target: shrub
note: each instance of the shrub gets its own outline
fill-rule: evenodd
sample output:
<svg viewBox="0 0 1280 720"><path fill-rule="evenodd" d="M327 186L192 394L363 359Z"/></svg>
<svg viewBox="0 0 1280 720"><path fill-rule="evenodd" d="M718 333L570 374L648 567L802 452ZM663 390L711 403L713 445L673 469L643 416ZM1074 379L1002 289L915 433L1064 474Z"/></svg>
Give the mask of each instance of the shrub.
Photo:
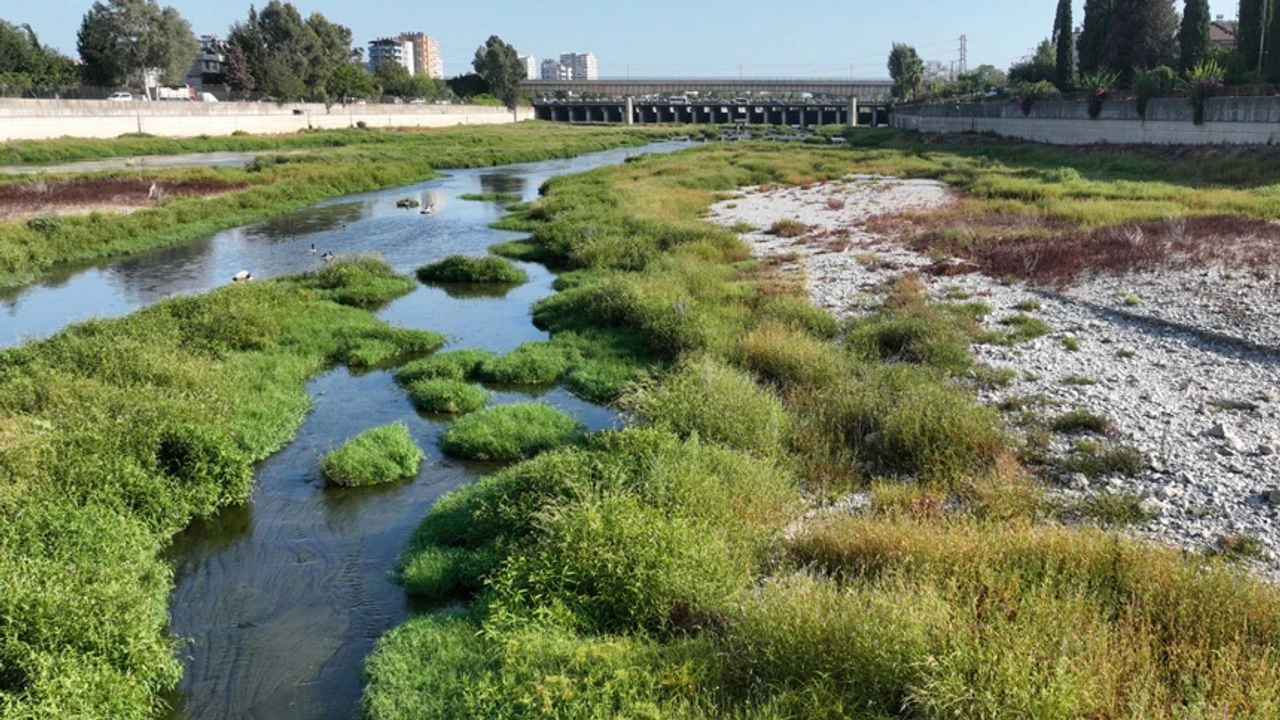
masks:
<svg viewBox="0 0 1280 720"><path fill-rule="evenodd" d="M1006 340L1010 343L1022 342L1046 335L1051 331L1051 327L1043 320L1021 313L999 320L1000 324L1010 328Z"/></svg>
<svg viewBox="0 0 1280 720"><path fill-rule="evenodd" d="M434 263L420 267L417 271L417 278L424 283L476 283L499 284L520 284L528 281L528 276L524 271L503 258L491 256L477 258L455 255Z"/></svg>
<svg viewBox="0 0 1280 720"><path fill-rule="evenodd" d="M463 417L454 422L440 437L441 446L447 453L466 458L484 460L512 460L531 456L556 447L574 442L582 435L582 428L574 418L549 406L537 403L522 403L486 409Z"/></svg>
<svg viewBox="0 0 1280 720"><path fill-rule="evenodd" d="M744 338L742 346L746 366L763 379L782 388L794 384L817 386L829 385L838 379L848 364L833 345L771 321L767 321Z"/></svg>
<svg viewBox="0 0 1280 720"><path fill-rule="evenodd" d="M776 396L755 383L750 376L707 357L686 360L663 379L638 386L622 399L622 405L647 425L673 432L683 437L694 436L734 448L769 455L779 452L791 428L792 420Z"/></svg>
<svg viewBox="0 0 1280 720"><path fill-rule="evenodd" d="M919 364L937 368L952 374L963 374L972 364L968 338L955 320L940 313L925 312L912 314L880 315L854 324L848 335L847 344L853 351L866 359Z"/></svg>
<svg viewBox="0 0 1280 720"><path fill-rule="evenodd" d="M394 423L364 432L344 444L342 448L329 452L322 461L324 476L328 484L348 487L356 487L385 483L415 477L424 455L411 438L408 428L404 423Z"/></svg>
<svg viewBox="0 0 1280 720"><path fill-rule="evenodd" d="M484 350L465 349L442 353L407 363L396 372L395 380L402 385L407 385L422 379L443 379L459 381L470 379L476 375L481 365L494 356Z"/></svg>
<svg viewBox="0 0 1280 720"><path fill-rule="evenodd" d="M412 382L407 389L409 399L417 410L425 412L454 414L471 412L484 406L490 400L490 394L482 388L459 381L447 379L434 379L424 378Z"/></svg>

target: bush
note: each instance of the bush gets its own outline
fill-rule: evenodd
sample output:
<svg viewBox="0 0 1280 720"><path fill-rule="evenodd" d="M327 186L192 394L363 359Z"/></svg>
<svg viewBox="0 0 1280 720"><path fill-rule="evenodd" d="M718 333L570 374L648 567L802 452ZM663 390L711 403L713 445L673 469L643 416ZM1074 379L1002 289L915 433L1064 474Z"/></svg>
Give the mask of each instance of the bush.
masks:
<svg viewBox="0 0 1280 720"><path fill-rule="evenodd" d="M1068 433L1072 432L1085 431L1097 433L1104 433L1110 429L1111 423L1107 417L1082 409L1077 409L1056 417L1050 424L1055 431Z"/></svg>
<svg viewBox="0 0 1280 720"><path fill-rule="evenodd" d="M776 396L755 383L750 376L707 357L685 360L663 379L638 386L622 399L622 405L647 425L673 432L683 437L692 436L763 455L780 453L793 421Z"/></svg>
<svg viewBox="0 0 1280 720"><path fill-rule="evenodd" d="M484 460L511 460L532 456L544 451L576 441L582 435L582 428L574 418L549 406L536 403L522 403L491 408L465 416L454 422L441 436L441 447L449 454L466 458Z"/></svg>
<svg viewBox="0 0 1280 720"><path fill-rule="evenodd" d="M324 476L328 484L348 487L355 487L379 484L415 477L424 454L412 440L407 426L403 423L394 423L364 432L350 440L339 449L328 453L322 461Z"/></svg>
<svg viewBox="0 0 1280 720"><path fill-rule="evenodd" d="M746 366L764 380L781 387L793 385L824 386L836 382L849 364L833 345L806 334L789 329L773 321L763 323L743 340L742 348Z"/></svg>
<svg viewBox="0 0 1280 720"><path fill-rule="evenodd" d="M479 258L455 255L435 263L423 266L417 270L417 278L424 283L476 283L499 284L520 284L528 281L528 276L524 271L503 258L490 256Z"/></svg>
<svg viewBox="0 0 1280 720"><path fill-rule="evenodd" d="M801 236L808 232L808 226L799 221L790 219L782 219L773 223L767 233L781 237L792 238Z"/></svg>
<svg viewBox="0 0 1280 720"><path fill-rule="evenodd" d="M849 332L847 344L855 353L868 360L912 363L934 367L955 375L963 374L973 364L969 350L969 339L953 319L938 312L900 315L883 315L856 323Z"/></svg>
<svg viewBox="0 0 1280 720"><path fill-rule="evenodd" d="M409 399L416 409L423 412L456 414L472 412L484 406L490 400L490 393L479 387L455 380L423 378L412 382L407 389Z"/></svg>

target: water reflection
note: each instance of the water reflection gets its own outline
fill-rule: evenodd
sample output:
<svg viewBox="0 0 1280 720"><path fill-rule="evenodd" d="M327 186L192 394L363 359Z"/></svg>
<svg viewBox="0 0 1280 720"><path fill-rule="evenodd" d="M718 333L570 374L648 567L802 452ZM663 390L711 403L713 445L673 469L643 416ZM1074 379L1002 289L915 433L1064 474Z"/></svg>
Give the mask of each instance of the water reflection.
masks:
<svg viewBox="0 0 1280 720"><path fill-rule="evenodd" d="M371 214L374 204L371 200L362 202L344 202L316 207L271 219L246 229L244 237L250 240L277 241L290 240L302 236L342 229L349 223L353 223Z"/></svg>
<svg viewBox="0 0 1280 720"><path fill-rule="evenodd" d="M526 177L505 173L484 173L479 175L479 180L482 192L491 193L517 194L523 197L527 186L527 181Z"/></svg>

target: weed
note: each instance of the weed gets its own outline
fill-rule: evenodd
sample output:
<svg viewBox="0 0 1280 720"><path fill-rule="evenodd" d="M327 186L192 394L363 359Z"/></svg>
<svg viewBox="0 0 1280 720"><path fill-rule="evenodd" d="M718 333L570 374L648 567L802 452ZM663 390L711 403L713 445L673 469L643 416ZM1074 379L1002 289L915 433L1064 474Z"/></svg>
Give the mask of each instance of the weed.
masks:
<svg viewBox="0 0 1280 720"><path fill-rule="evenodd" d="M1018 302L1014 307L1021 312L1033 312L1041 310L1042 305L1040 301L1033 299L1027 299Z"/></svg>
<svg viewBox="0 0 1280 720"><path fill-rule="evenodd" d="M1110 430L1111 422L1107 417L1082 409L1077 409L1058 416L1052 420L1051 425L1054 431L1066 433L1084 431L1098 433L1104 433Z"/></svg>
<svg viewBox="0 0 1280 720"><path fill-rule="evenodd" d="M1073 374L1063 377L1060 381L1061 384L1071 386L1088 386L1097 385L1099 381L1095 378L1087 376Z"/></svg>
<svg viewBox="0 0 1280 720"><path fill-rule="evenodd" d="M1154 515L1142 506L1142 498L1134 493L1119 492L1094 494L1087 496L1066 510L1069 516L1077 516L1093 520L1106 527L1121 527L1141 524L1153 519Z"/></svg>
<svg viewBox="0 0 1280 720"><path fill-rule="evenodd" d="M417 278L424 283L464 283L517 284L527 282L528 275L522 270L503 258L493 256L478 258L455 255L417 269Z"/></svg>
<svg viewBox="0 0 1280 720"><path fill-rule="evenodd" d="M1132 348L1125 347L1117 350L1115 354L1117 358L1124 359L1130 359L1136 356L1137 352Z"/></svg>
<svg viewBox="0 0 1280 720"><path fill-rule="evenodd" d="M522 403L491 408L458 418L441 436L440 443L445 452L459 457L483 460L512 460L526 457L576 441L582 435L582 428L574 418L549 406L538 403Z"/></svg>
<svg viewBox="0 0 1280 720"><path fill-rule="evenodd" d="M487 358L478 366L477 375L486 382L508 385L549 385L557 383L570 369L579 357L577 353L561 344L545 341L536 341L523 344L504 356Z"/></svg>
<svg viewBox="0 0 1280 720"><path fill-rule="evenodd" d="M416 476L424 455L411 438L407 426L403 423L394 423L364 432L344 444L340 449L329 452L323 459L323 472L327 483L345 487L355 487L387 483Z"/></svg>
<svg viewBox="0 0 1280 720"><path fill-rule="evenodd" d="M1015 343L1028 341L1046 335L1051 331L1051 327L1043 320L1021 313L1000 320L999 324L1011 328L1006 337L1007 343Z"/></svg>
<svg viewBox="0 0 1280 720"><path fill-rule="evenodd" d="M1147 464L1141 452L1130 446L1114 444L1102 444L1090 441L1078 441L1074 446L1072 452L1062 460L1063 467L1072 472L1079 472L1091 478L1114 474L1129 476L1137 476Z"/></svg>
<svg viewBox="0 0 1280 720"><path fill-rule="evenodd" d="M996 388L1003 388L1012 385L1017 377L1017 371L1011 368L990 366L990 365L981 364L972 366L969 374L979 383L985 386Z"/></svg>
<svg viewBox="0 0 1280 720"><path fill-rule="evenodd" d="M809 227L800 221L788 219L775 221L768 230L769 234L781 237L789 238L793 238L802 236L809 232Z"/></svg>
<svg viewBox="0 0 1280 720"><path fill-rule="evenodd" d="M407 386L408 397L416 409L423 412L454 414L471 412L484 406L490 400L490 394L483 389L457 380L438 378L422 378L414 381Z"/></svg>
<svg viewBox="0 0 1280 720"><path fill-rule="evenodd" d="M1079 338L1077 336L1070 334L1062 336L1062 343L1065 349L1070 352L1078 352L1081 346Z"/></svg>
<svg viewBox="0 0 1280 720"><path fill-rule="evenodd" d="M468 380L476 376L482 364L494 357L489 353L481 350L465 349L442 353L407 363L396 372L395 378L398 383L406 386L420 379L444 379L458 381Z"/></svg>
<svg viewBox="0 0 1280 720"><path fill-rule="evenodd" d="M1216 551L1226 557L1234 559L1254 559L1262 557L1265 551L1265 547L1261 540L1256 536L1244 534L1235 534L1218 537L1216 544Z"/></svg>

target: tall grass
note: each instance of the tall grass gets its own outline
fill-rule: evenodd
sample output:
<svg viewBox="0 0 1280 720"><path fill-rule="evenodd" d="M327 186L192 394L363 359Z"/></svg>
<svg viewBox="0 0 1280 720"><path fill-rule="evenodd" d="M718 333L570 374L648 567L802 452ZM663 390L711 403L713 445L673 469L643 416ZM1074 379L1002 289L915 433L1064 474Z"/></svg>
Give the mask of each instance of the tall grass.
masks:
<svg viewBox="0 0 1280 720"><path fill-rule="evenodd" d="M0 352L0 618L0 713L7 717L154 718L163 692L175 684L181 671L166 627L172 568L159 555L169 537L190 522L248 498L253 465L289 440L310 405L303 386L309 377L342 359L355 338L382 336L392 343L415 340L384 325L364 310L340 305L299 287L313 281L282 280L231 286L203 296L167 300L122 319L82 322L51 338ZM359 295L390 280L390 270L364 262L360 273L333 272L354 284L329 287Z"/></svg>
<svg viewBox="0 0 1280 720"><path fill-rule="evenodd" d="M415 477L424 455L412 439L405 423L394 423L366 431L353 438L341 447L326 454L322 462L323 472L327 483L345 487L356 487L386 483Z"/></svg>
<svg viewBox="0 0 1280 720"><path fill-rule="evenodd" d="M429 131L337 131L288 137L230 138L196 142L165 139L102 141L48 141L17 144L21 157L44 159L137 154L142 145L159 152L181 152L182 142L225 149L270 146L327 147L326 151L244 169L221 169L216 175L226 183L249 185L243 190L209 198L173 197L150 208L120 215L99 213L61 218L57 224L32 226L18 220L0 224L0 288L28 283L57 264L120 256L187 241L305 207L326 198L410 184L435 176L435 168L478 167L548 159L641 144L663 137L662 131L607 129L580 129L533 124L511 127L476 127ZM182 177L188 170L149 172L151 178Z"/></svg>

